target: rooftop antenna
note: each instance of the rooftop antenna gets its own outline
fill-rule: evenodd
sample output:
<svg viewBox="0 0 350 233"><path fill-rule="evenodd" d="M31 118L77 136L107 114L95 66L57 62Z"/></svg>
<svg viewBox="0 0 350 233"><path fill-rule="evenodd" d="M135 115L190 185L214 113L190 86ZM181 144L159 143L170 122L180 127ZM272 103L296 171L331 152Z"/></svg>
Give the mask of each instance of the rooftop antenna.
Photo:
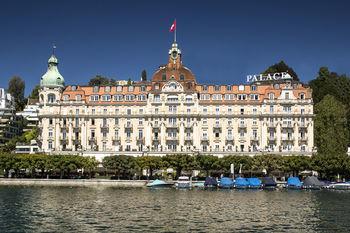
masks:
<svg viewBox="0 0 350 233"><path fill-rule="evenodd" d="M52 54L55 55L55 49L57 48L55 44L53 42L52 49Z"/></svg>

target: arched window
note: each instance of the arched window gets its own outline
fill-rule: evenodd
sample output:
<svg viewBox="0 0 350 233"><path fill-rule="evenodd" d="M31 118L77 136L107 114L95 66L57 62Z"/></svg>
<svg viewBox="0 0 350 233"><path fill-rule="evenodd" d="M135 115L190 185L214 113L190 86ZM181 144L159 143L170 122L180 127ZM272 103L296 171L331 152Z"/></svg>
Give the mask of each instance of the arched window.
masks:
<svg viewBox="0 0 350 233"><path fill-rule="evenodd" d="M180 81L184 81L185 79L185 77L182 73L180 76Z"/></svg>
<svg viewBox="0 0 350 233"><path fill-rule="evenodd" d="M269 99L272 100L274 99L274 93L269 93Z"/></svg>
<svg viewBox="0 0 350 233"><path fill-rule="evenodd" d="M48 103L54 103L55 102L56 98L54 94L48 94Z"/></svg>
<svg viewBox="0 0 350 233"><path fill-rule="evenodd" d="M300 95L300 99L303 100L305 99L305 93L301 93Z"/></svg>

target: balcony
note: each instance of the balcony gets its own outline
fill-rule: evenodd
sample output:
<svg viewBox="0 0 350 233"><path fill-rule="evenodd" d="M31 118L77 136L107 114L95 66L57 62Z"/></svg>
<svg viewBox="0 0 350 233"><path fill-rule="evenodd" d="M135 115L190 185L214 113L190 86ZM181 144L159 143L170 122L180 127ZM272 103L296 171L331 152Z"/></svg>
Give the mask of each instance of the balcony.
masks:
<svg viewBox="0 0 350 233"><path fill-rule="evenodd" d="M189 122L186 122L185 124L185 128L192 128L193 126L193 124Z"/></svg>
<svg viewBox="0 0 350 233"><path fill-rule="evenodd" d="M307 123L305 122L300 122L299 125L300 128L307 128Z"/></svg>
<svg viewBox="0 0 350 233"><path fill-rule="evenodd" d="M241 128L246 128L247 127L246 123L242 122L240 122L238 127Z"/></svg>
<svg viewBox="0 0 350 233"><path fill-rule="evenodd" d="M74 137L73 140L73 144L76 145L81 144L81 137L76 137L78 138Z"/></svg>
<svg viewBox="0 0 350 233"><path fill-rule="evenodd" d="M298 140L300 142L307 142L308 141L308 137L306 136L300 137L299 135Z"/></svg>
<svg viewBox="0 0 350 233"><path fill-rule="evenodd" d="M178 128L179 126L180 125L176 122L170 122L167 124L167 128Z"/></svg>
<svg viewBox="0 0 350 233"><path fill-rule="evenodd" d="M152 127L155 128L160 128L161 126L162 125L158 122L155 122Z"/></svg>
<svg viewBox="0 0 350 233"><path fill-rule="evenodd" d="M276 123L274 122L268 122L267 125L268 128L275 128L276 127Z"/></svg>
<svg viewBox="0 0 350 233"><path fill-rule="evenodd" d="M159 142L160 141L160 137L152 137L152 141L158 141Z"/></svg>
<svg viewBox="0 0 350 233"><path fill-rule="evenodd" d="M68 138L66 137L60 137L60 140L61 144L68 144Z"/></svg>
<svg viewBox="0 0 350 233"><path fill-rule="evenodd" d="M213 125L214 130L215 129L221 129L222 126L220 125L222 124L216 123Z"/></svg>
<svg viewBox="0 0 350 233"><path fill-rule="evenodd" d="M209 139L210 138L206 135L202 135L201 137L201 141L208 141Z"/></svg>
<svg viewBox="0 0 350 233"><path fill-rule="evenodd" d="M124 128L131 129L133 128L133 124L130 122L129 122L125 124L124 127Z"/></svg>
<svg viewBox="0 0 350 233"><path fill-rule="evenodd" d="M193 137L191 136L185 136L185 141L192 141L193 139Z"/></svg>
<svg viewBox="0 0 350 233"><path fill-rule="evenodd" d="M282 128L293 128L293 124L290 122L286 123L284 123L282 124Z"/></svg>
<svg viewBox="0 0 350 233"><path fill-rule="evenodd" d="M120 136L114 136L113 135L112 140L114 143L118 143L119 142L120 144L121 138Z"/></svg>
<svg viewBox="0 0 350 233"><path fill-rule="evenodd" d="M227 135L226 137L226 141L234 141L233 135Z"/></svg>
<svg viewBox="0 0 350 233"><path fill-rule="evenodd" d="M176 136L170 135L172 136L167 136L166 139L168 141L178 141L178 136Z"/></svg>
<svg viewBox="0 0 350 233"><path fill-rule="evenodd" d="M109 128L108 124L101 124L100 127L102 130L108 130Z"/></svg>
<svg viewBox="0 0 350 233"><path fill-rule="evenodd" d="M144 144L145 142L145 137L139 137L139 135L136 139L138 144Z"/></svg>
<svg viewBox="0 0 350 233"><path fill-rule="evenodd" d="M294 141L294 137L292 136L288 136L290 137L283 136L282 139L282 141Z"/></svg>
<svg viewBox="0 0 350 233"><path fill-rule="evenodd" d="M76 132L80 133L81 131L81 130L80 126L76 125L74 126L73 127L73 132L76 133Z"/></svg>
<svg viewBox="0 0 350 233"><path fill-rule="evenodd" d="M274 136L269 136L268 139L268 141L273 142L271 141L276 141L276 137Z"/></svg>
<svg viewBox="0 0 350 233"><path fill-rule="evenodd" d="M259 137L257 136L251 136L250 139L252 141L259 141Z"/></svg>
<svg viewBox="0 0 350 233"><path fill-rule="evenodd" d="M97 140L96 137L90 137L88 138L89 144L97 144Z"/></svg>

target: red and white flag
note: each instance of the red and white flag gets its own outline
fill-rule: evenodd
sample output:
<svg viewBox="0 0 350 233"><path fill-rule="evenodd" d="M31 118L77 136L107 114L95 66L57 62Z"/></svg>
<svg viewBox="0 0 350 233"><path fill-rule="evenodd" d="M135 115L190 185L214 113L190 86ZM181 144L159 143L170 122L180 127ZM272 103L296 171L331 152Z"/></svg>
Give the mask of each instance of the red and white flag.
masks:
<svg viewBox="0 0 350 233"><path fill-rule="evenodd" d="M176 19L175 19L169 30L170 32L174 32L176 29Z"/></svg>

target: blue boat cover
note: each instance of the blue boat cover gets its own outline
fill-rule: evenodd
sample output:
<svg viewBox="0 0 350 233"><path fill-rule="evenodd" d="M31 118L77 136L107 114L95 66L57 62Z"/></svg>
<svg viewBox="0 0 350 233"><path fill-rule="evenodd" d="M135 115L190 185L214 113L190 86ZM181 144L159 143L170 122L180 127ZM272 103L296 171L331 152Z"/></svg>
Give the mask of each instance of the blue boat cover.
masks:
<svg viewBox="0 0 350 233"><path fill-rule="evenodd" d="M235 181L235 185L238 187L244 187L249 185L249 183L247 179L246 178L238 177L237 177Z"/></svg>
<svg viewBox="0 0 350 233"><path fill-rule="evenodd" d="M217 186L217 182L215 178L211 177L206 177L204 184L204 186Z"/></svg>
<svg viewBox="0 0 350 233"><path fill-rule="evenodd" d="M299 178L297 177L289 177L287 181L287 185L289 186L300 187L302 186L302 184Z"/></svg>
<svg viewBox="0 0 350 233"><path fill-rule="evenodd" d="M233 180L230 178L226 177L222 177L220 180L220 186L229 187L233 186Z"/></svg>
<svg viewBox="0 0 350 233"><path fill-rule="evenodd" d="M260 187L261 185L261 180L255 177L251 178L247 178L247 180L249 184L249 186L254 187Z"/></svg>

